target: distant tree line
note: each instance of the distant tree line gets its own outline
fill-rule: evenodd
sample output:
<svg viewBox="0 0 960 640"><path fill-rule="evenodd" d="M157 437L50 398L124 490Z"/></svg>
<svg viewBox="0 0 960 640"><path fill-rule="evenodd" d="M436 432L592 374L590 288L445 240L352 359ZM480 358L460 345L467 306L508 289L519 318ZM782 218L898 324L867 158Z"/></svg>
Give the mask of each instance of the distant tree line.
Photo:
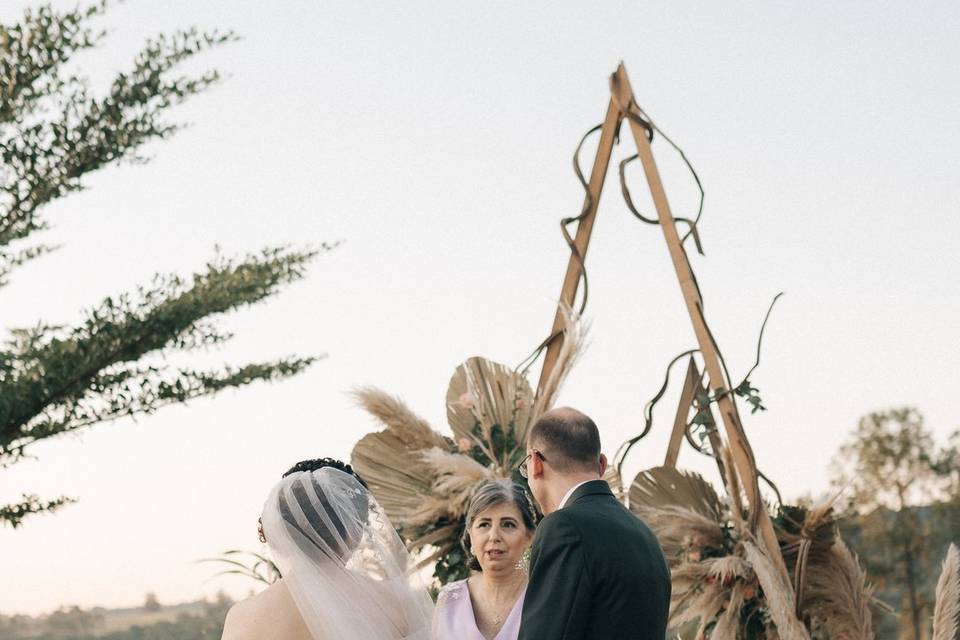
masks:
<svg viewBox="0 0 960 640"><path fill-rule="evenodd" d="M858 554L877 590L878 597L893 608L893 614L877 612L874 627L878 638L923 640L933 614L934 588L950 542L960 542L960 434L953 432L945 445L938 445L932 432L925 426L923 416L914 408L904 407L869 414L863 417L833 461L833 485L844 493L840 525L843 537Z"/></svg>
<svg viewBox="0 0 960 640"><path fill-rule="evenodd" d="M201 602L165 607L148 595L147 602L140 610L114 610L102 609L84 610L75 606L62 608L46 616L34 617L21 615L11 616L0 616L0 638L10 640L220 640L227 610L233 605L233 601L222 592L213 602ZM118 615L136 620L138 611L144 619L124 629L108 632L110 618ZM172 613L172 620L149 623L152 614L166 611Z"/></svg>

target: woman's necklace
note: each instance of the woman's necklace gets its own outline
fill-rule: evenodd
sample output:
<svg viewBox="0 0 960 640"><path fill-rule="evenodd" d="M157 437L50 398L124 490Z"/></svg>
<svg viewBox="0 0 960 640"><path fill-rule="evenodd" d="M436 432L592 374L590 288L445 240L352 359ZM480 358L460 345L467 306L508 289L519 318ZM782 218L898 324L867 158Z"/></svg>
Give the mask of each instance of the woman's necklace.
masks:
<svg viewBox="0 0 960 640"><path fill-rule="evenodd" d="M502 626L506 618L512 610L515 604L520 592L525 587L525 581L520 581L514 589L506 601L498 607L484 595L483 599L485 607L492 616L492 627L491 631L498 631Z"/></svg>

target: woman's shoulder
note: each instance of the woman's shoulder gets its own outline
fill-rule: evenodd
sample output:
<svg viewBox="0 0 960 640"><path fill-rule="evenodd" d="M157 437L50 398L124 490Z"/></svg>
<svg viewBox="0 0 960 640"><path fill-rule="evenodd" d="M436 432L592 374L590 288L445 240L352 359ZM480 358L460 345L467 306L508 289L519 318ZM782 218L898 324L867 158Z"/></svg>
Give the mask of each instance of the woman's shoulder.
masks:
<svg viewBox="0 0 960 640"><path fill-rule="evenodd" d="M257 594L235 604L228 611L224 625L223 640L244 640L262 637L263 630L267 629L275 631L292 627L299 630L303 625L302 621L285 584L280 581Z"/></svg>
<svg viewBox="0 0 960 640"><path fill-rule="evenodd" d="M449 583L442 587L437 597L437 605L441 606L450 604L468 595L467 578Z"/></svg>

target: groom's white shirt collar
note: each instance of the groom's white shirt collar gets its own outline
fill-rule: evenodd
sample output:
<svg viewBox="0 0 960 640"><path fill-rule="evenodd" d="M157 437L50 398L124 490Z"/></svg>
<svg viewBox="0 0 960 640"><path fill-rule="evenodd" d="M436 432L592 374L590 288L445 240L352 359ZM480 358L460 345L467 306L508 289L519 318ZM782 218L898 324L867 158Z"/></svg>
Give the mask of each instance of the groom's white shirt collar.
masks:
<svg viewBox="0 0 960 640"><path fill-rule="evenodd" d="M561 501L558 507L558 510L564 508L564 507L571 496L579 487L588 482L590 482L593 480L586 480L579 483L568 490Z"/></svg>

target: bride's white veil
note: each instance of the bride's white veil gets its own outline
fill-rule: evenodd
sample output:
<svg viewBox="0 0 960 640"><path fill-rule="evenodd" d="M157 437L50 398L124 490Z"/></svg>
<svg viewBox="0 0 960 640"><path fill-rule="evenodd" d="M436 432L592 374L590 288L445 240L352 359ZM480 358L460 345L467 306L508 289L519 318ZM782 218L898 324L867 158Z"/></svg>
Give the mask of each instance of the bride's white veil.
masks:
<svg viewBox="0 0 960 640"><path fill-rule="evenodd" d="M353 475L327 467L313 471L299 471L287 476L272 489L262 514L263 530L273 557L312 637L324 640L353 640L428 639L433 608L429 594L413 577L413 564L402 542L373 496Z"/></svg>

